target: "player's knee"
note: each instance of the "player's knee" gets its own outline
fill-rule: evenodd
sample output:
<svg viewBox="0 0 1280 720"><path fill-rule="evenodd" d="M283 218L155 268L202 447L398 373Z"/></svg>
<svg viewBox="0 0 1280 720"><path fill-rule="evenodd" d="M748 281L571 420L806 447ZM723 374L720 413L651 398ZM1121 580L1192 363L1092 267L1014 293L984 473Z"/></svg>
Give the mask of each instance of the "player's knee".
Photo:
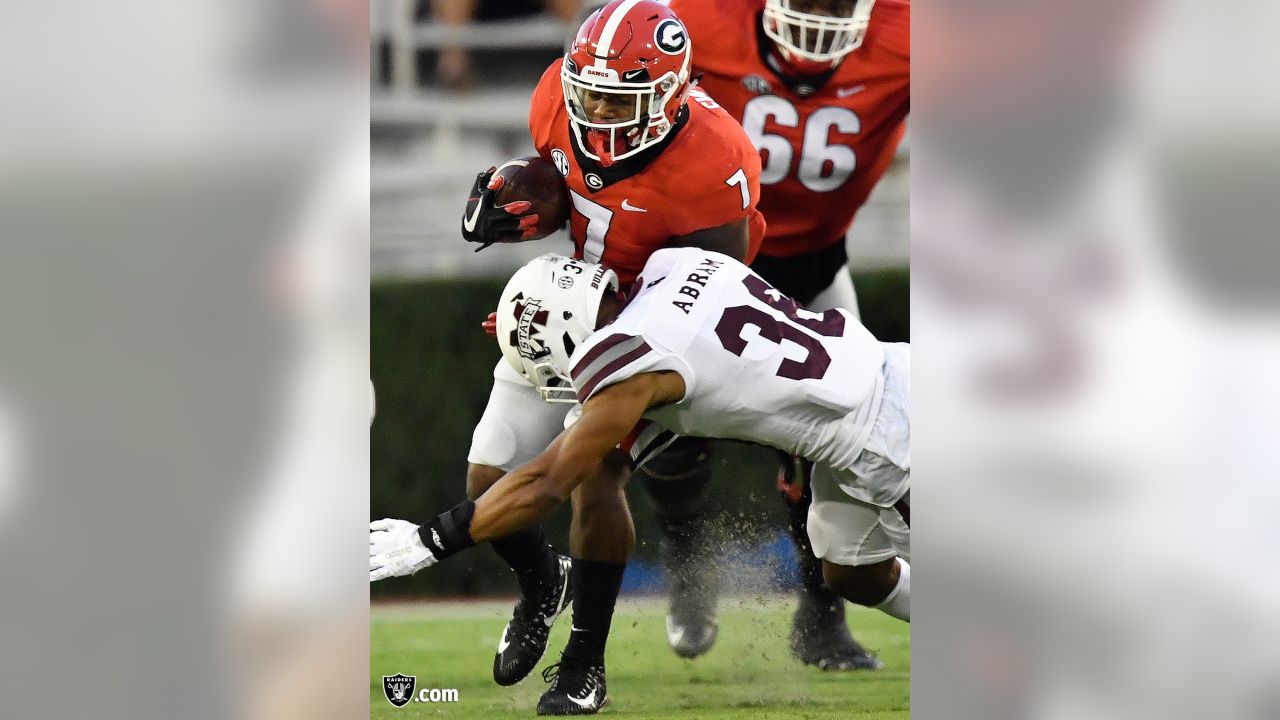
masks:
<svg viewBox="0 0 1280 720"><path fill-rule="evenodd" d="M616 508L621 504L625 507L625 488L630 476L629 466L624 455L620 453L612 453L602 464L599 472L572 491L575 512L586 513L593 513Z"/></svg>
<svg viewBox="0 0 1280 720"><path fill-rule="evenodd" d="M477 499L503 476L506 472L499 468L472 463L468 466L467 481L467 498L473 501Z"/></svg>
<svg viewBox="0 0 1280 720"><path fill-rule="evenodd" d="M850 566L838 565L827 561L823 561L823 574L826 585L835 593L854 603L866 606L874 606L884 601L896 586L898 567L896 557L883 561L863 566Z"/></svg>
<svg viewBox="0 0 1280 720"><path fill-rule="evenodd" d="M682 437L649 461L644 467L636 472L650 497L654 501L658 515L665 519L680 519L695 515L701 511L707 503L711 472L708 443L702 438Z"/></svg>

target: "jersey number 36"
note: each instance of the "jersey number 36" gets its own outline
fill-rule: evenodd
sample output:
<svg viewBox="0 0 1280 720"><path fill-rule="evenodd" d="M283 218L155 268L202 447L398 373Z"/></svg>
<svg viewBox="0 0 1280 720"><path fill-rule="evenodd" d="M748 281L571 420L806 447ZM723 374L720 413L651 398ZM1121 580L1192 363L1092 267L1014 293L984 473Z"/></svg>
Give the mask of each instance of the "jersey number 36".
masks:
<svg viewBox="0 0 1280 720"><path fill-rule="evenodd" d="M823 337L842 337L845 329L845 317L837 310L829 310L821 314L803 310L792 300L782 295L757 276L749 275L742 280L752 296L774 311L782 313L786 319L780 318L763 308L752 305L738 305L726 308L717 324L715 331L723 348L741 357L750 343L743 335L743 331L748 325L756 327L760 338L781 346L785 339L805 349L806 354L803 360L784 358L775 372L777 376L794 380L819 379L824 377L831 363L831 357L819 339L801 329L802 327Z"/></svg>

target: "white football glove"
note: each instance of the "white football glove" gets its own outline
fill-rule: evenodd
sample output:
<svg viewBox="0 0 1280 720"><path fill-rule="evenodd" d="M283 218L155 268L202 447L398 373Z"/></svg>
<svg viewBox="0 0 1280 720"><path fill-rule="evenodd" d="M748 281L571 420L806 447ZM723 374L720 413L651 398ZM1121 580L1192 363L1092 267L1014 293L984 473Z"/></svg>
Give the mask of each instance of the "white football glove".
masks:
<svg viewBox="0 0 1280 720"><path fill-rule="evenodd" d="M419 526L407 521L395 519L383 519L370 523L370 582L392 577L411 575L435 563L437 559L422 542L418 534Z"/></svg>

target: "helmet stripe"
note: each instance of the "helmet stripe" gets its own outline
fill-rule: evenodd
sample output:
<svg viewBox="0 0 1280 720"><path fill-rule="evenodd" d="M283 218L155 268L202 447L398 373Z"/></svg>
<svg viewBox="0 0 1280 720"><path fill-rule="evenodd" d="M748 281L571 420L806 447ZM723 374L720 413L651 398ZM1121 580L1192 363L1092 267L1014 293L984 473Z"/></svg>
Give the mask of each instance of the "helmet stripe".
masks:
<svg viewBox="0 0 1280 720"><path fill-rule="evenodd" d="M622 21L631 8L642 0L626 0L617 6L606 22L604 29L597 43L597 52L603 47L603 54L607 55L612 48L612 43L616 32ZM599 69L607 68L606 60L598 55L593 66Z"/></svg>

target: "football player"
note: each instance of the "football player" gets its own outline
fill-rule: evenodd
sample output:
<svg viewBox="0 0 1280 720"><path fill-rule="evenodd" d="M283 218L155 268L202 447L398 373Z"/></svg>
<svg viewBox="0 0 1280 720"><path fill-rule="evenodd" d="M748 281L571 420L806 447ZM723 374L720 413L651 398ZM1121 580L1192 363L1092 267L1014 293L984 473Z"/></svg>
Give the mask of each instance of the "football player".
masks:
<svg viewBox="0 0 1280 720"><path fill-rule="evenodd" d="M371 523L371 579L410 574L478 542L506 536L540 519L597 475L622 444L640 465L675 434L739 439L770 446L815 462L808 522L809 543L819 558L827 585L843 597L909 622L910 361L908 345L880 343L846 310L807 312L732 257L695 248L670 248L653 253L626 299L618 297L616 276L604 267L553 255L539 257L514 274L499 302L497 336L506 362L530 382L548 393L570 387L582 404L580 415L546 450L509 473L476 500L468 500L421 526L399 519ZM587 690L592 700L606 696L602 677Z"/></svg>
<svg viewBox="0 0 1280 720"><path fill-rule="evenodd" d="M759 196L760 157L737 121L691 84L691 44L682 22L665 4L648 0L613 0L585 20L563 59L547 68L531 98L530 129L538 154L554 163L567 184L573 207L569 226L577 257L606 265L625 283L634 279L652 252L671 245L697 245L749 262L763 238L764 222L756 207ZM572 602L574 626L553 682L538 704L539 714L593 713L603 702L605 643L624 568L634 545L634 529L618 480L629 473L624 456L600 468L599 482L585 482L574 491L570 559L557 555L536 523L490 542L518 577L520 597L498 647L492 672L498 684L511 685L530 674L545 652L548 634L559 613ZM475 430L469 455L468 496L476 500L499 478L542 452L563 429L566 414L577 399L571 387L552 376L538 388L500 359L487 408ZM516 242L532 237L538 218L524 200L496 206L493 198L504 182L490 170L478 176L463 218L463 237L484 247L496 242ZM602 277L586 276L580 283L599 283ZM534 309L529 322L546 322Z"/></svg>
<svg viewBox="0 0 1280 720"><path fill-rule="evenodd" d="M774 286L810 309L857 308L853 286L846 268L845 237L859 208L894 158L909 107L909 3L904 0L671 0L670 6L682 18L695 45L694 70L700 86L742 124L763 157L760 208L768 223L765 240L751 267ZM661 554L673 582L667 626L669 645L682 657L695 657L709 650L716 638L715 609L719 589L706 520L715 511L707 489L712 476L706 441L685 437L635 474L654 500L662 533ZM804 662L829 670L876 668L880 664L850 636L841 600L823 583L821 568L807 546L806 522L810 498L805 479L811 469L806 461L785 457L778 484L789 507L789 529L798 548L803 582L791 632L791 651Z"/></svg>

